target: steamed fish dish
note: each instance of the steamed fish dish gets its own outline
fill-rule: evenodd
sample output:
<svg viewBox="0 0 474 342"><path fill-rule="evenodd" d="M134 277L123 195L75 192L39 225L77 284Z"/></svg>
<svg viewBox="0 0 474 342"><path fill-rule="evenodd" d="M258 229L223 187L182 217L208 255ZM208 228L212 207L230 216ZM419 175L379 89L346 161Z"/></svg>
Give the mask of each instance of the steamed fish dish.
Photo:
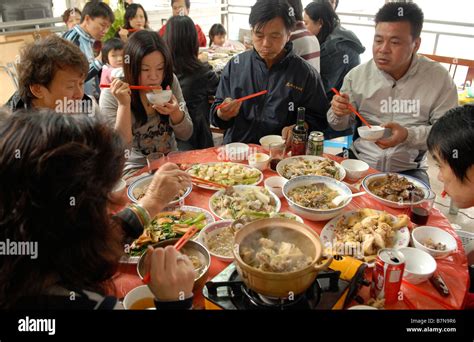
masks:
<svg viewBox="0 0 474 342"><path fill-rule="evenodd" d="M241 256L244 262L249 265L262 271L278 273L284 273L297 271L306 267L311 264L312 258L304 255L302 251L294 244L282 241L280 243L270 239L262 237L258 241L257 247L255 249L247 246L242 247Z"/></svg>
<svg viewBox="0 0 474 342"><path fill-rule="evenodd" d="M284 166L283 171L283 177L290 179L298 176L309 175L313 175L324 176L336 179L340 179L340 172L335 162L329 159L317 160L311 160L303 158L296 158L290 163Z"/></svg>
<svg viewBox="0 0 474 342"><path fill-rule="evenodd" d="M294 202L303 207L313 209L333 209L341 206L343 203L337 206L332 203L332 200L338 196L340 196L338 192L332 189L323 183L316 183L314 184L297 187L291 190L288 194L290 199Z"/></svg>

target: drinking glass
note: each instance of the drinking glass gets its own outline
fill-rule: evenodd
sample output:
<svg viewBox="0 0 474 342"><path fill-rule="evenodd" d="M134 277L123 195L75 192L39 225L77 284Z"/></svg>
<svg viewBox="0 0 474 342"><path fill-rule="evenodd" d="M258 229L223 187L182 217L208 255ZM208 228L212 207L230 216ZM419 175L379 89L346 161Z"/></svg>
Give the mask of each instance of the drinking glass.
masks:
<svg viewBox="0 0 474 342"><path fill-rule="evenodd" d="M411 204L411 221L416 225L425 225L427 222L431 213L436 198L436 194L429 189L424 198L420 198L415 192L411 192L410 198Z"/></svg>

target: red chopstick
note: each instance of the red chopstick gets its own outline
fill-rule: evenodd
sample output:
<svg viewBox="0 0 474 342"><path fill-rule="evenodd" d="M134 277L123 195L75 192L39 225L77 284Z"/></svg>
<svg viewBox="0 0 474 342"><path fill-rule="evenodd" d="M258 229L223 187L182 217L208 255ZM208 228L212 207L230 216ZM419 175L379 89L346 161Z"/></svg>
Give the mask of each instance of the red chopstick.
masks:
<svg viewBox="0 0 474 342"><path fill-rule="evenodd" d="M194 183L210 186L220 188L227 188L227 186L222 184L206 180L193 176L191 176L191 178Z"/></svg>
<svg viewBox="0 0 474 342"><path fill-rule="evenodd" d="M129 88L133 90L152 90L163 89L159 86L140 86L130 85ZM109 84L100 84L100 88L110 88L111 85Z"/></svg>
<svg viewBox="0 0 474 342"><path fill-rule="evenodd" d="M447 193L444 189L442 193L441 192L441 197L444 198L447 196Z"/></svg>
<svg viewBox="0 0 474 342"><path fill-rule="evenodd" d="M195 235L198 230L193 224L187 231L175 244L174 246L177 251L178 251ZM149 272L144 275L142 282L147 285L150 281L151 279L151 273Z"/></svg>
<svg viewBox="0 0 474 342"><path fill-rule="evenodd" d="M370 128L372 128L372 127L358 112L349 102L348 107L348 109L358 116L364 124ZM333 88L331 89L336 95L341 96L341 95L337 89Z"/></svg>
<svg viewBox="0 0 474 342"><path fill-rule="evenodd" d="M131 28L126 30L128 30L128 32L132 33L140 30L142 29L133 28Z"/></svg>
<svg viewBox="0 0 474 342"><path fill-rule="evenodd" d="M189 239L193 237L198 230L198 228L193 225L187 231L175 244L174 246L178 252L189 240Z"/></svg>
<svg viewBox="0 0 474 342"><path fill-rule="evenodd" d="M263 95L267 93L268 91L266 90L264 90L259 92L240 98L235 100L235 101L240 102L246 101L246 100ZM220 109L228 104L228 102L223 102L225 103L222 103L216 107L217 110Z"/></svg>

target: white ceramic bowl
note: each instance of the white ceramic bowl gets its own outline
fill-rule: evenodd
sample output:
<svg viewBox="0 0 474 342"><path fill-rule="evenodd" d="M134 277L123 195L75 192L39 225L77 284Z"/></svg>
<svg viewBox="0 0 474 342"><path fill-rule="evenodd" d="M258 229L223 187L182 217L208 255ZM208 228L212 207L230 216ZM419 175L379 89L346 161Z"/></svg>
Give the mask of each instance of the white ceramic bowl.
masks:
<svg viewBox="0 0 474 342"><path fill-rule="evenodd" d="M170 90L163 90L160 92L152 92L146 93L146 96L149 102L153 104L163 105L171 100L172 91Z"/></svg>
<svg viewBox="0 0 474 342"><path fill-rule="evenodd" d="M222 261L227 262L232 262L234 259L232 252L231 251L231 256L227 256L218 254L213 252L209 247L207 243L208 239L211 238L222 231L225 228L230 227L234 220L219 220L204 227L199 234L198 238L198 242L202 243L207 249L211 255Z"/></svg>
<svg viewBox="0 0 474 342"><path fill-rule="evenodd" d="M332 209L313 209L304 207L292 201L289 196L289 192L295 188L307 185L306 186L317 183L324 183L330 188L337 191L341 195L351 195L352 193L350 189L343 183L332 178L321 176L299 176L288 181L283 188L283 193L289 205L290 209L300 216L309 220L316 221L325 221L333 218L341 213L344 209L351 202L352 198L350 198L340 207Z"/></svg>
<svg viewBox="0 0 474 342"><path fill-rule="evenodd" d="M445 230L439 228L427 226L422 226L415 228L412 232L412 239L415 247L428 253L435 258L441 258L445 257L457 249L457 243L455 238ZM441 243L446 245L446 250L442 251L429 248L423 245L426 240L431 239L435 243Z"/></svg>
<svg viewBox="0 0 474 342"><path fill-rule="evenodd" d="M124 298L123 304L125 309L130 310L132 305L139 300L147 298L151 299L151 302L153 302L154 296L153 294L147 285L142 285L135 288L128 292ZM154 306L149 309L154 309L155 307Z"/></svg>
<svg viewBox="0 0 474 342"><path fill-rule="evenodd" d="M374 141L381 139L383 137L385 130L386 129L380 126L371 126L371 129L367 126L361 126L359 127L358 128L358 132L360 137L365 140Z"/></svg>
<svg viewBox="0 0 474 342"><path fill-rule="evenodd" d="M137 191L141 188L147 187L151 182L153 175L149 175L149 176L144 177L134 181L130 185L127 193L129 198L132 202L136 203L138 202L137 195ZM184 200L191 192L193 187L189 187L185 190L184 194L177 199L173 201L168 204L168 207L180 206L184 205Z"/></svg>
<svg viewBox="0 0 474 342"><path fill-rule="evenodd" d="M232 161L238 162L247 160L248 158L249 151L249 147L247 144L241 143L231 143L226 145L225 144L226 159Z"/></svg>
<svg viewBox="0 0 474 342"><path fill-rule="evenodd" d="M266 189L270 191L276 195L280 198L284 197L283 196L283 187L286 183L288 181L286 178L278 176L268 177L264 182L264 185Z"/></svg>
<svg viewBox="0 0 474 342"><path fill-rule="evenodd" d="M365 176L365 175L369 169L369 165L366 163L360 160L352 159L347 159L343 161L342 160L341 166L345 169L346 173L346 177L350 180L357 180Z"/></svg>
<svg viewBox="0 0 474 342"><path fill-rule="evenodd" d="M256 168L262 171L263 171L268 168L270 157L269 155L262 153L255 153L248 156L248 160L249 166Z"/></svg>
<svg viewBox="0 0 474 342"><path fill-rule="evenodd" d="M388 200L378 196L371 192L369 188L369 184L376 178L388 175L390 172L383 173L371 174L365 177L362 182L362 186L364 190L372 197L377 201L389 207L394 208L407 208L411 207L412 202L407 202L401 203L394 201ZM430 190L429 186L417 178L402 174L396 173L397 176L405 178L412 183L417 187L421 188L424 192L426 198Z"/></svg>
<svg viewBox="0 0 474 342"><path fill-rule="evenodd" d="M437 264L434 258L428 253L416 248L410 247L403 247L398 250L404 255L405 259L405 267L403 277L403 279L412 284L419 284L429 279L433 274L436 270Z"/></svg>
<svg viewBox="0 0 474 342"><path fill-rule="evenodd" d="M259 141L260 145L266 150L268 151L269 149L269 145L272 143L283 143L284 141L282 137L283 136L275 135L269 135L262 137Z"/></svg>

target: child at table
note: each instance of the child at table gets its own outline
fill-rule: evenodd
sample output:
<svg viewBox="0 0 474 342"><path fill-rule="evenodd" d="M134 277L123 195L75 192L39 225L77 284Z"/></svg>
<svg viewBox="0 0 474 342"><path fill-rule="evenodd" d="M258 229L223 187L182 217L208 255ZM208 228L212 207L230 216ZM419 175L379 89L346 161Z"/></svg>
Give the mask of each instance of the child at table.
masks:
<svg viewBox="0 0 474 342"><path fill-rule="evenodd" d="M232 41L230 40L226 40L226 36L227 34L225 29L222 24L216 23L211 28L209 32L210 43L209 45L211 49L223 48L228 49L239 50L243 51L246 48L239 42Z"/></svg>
<svg viewBox="0 0 474 342"><path fill-rule="evenodd" d="M101 84L110 84L112 81L112 74L120 74L122 69L123 62L123 58L124 44L122 40L118 38L113 38L107 41L106 41L102 49L102 54L105 65L103 66L101 78Z"/></svg>

